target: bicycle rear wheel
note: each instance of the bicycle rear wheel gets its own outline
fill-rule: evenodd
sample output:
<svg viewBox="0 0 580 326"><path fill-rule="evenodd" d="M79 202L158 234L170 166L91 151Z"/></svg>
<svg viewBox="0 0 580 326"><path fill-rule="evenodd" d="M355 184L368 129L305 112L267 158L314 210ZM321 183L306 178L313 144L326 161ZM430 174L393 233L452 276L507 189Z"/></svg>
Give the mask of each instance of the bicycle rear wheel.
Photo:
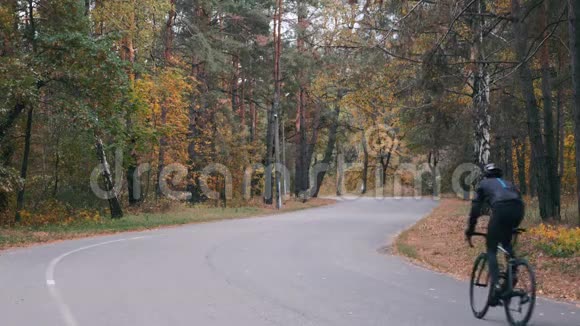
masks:
<svg viewBox="0 0 580 326"><path fill-rule="evenodd" d="M485 316L489 308L489 300L491 287L490 285L491 281L489 271L486 254L482 253L476 258L471 276L470 289L470 303L473 314L476 318L481 319Z"/></svg>
<svg viewBox="0 0 580 326"><path fill-rule="evenodd" d="M507 318L510 324L516 326L526 326L532 316L536 299L536 284L534 271L526 260L519 259L514 262L514 266L511 273L513 274L509 279L510 283L514 281L514 277L517 277L517 284L514 285L512 291L504 300L504 306Z"/></svg>

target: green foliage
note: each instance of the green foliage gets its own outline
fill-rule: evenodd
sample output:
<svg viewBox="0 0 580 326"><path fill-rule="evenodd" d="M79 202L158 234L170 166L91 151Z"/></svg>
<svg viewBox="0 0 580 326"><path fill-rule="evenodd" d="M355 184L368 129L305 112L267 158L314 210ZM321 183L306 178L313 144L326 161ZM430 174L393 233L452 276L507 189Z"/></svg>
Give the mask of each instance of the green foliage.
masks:
<svg viewBox="0 0 580 326"><path fill-rule="evenodd" d="M0 92L2 95L0 98L0 112L2 115L13 108L16 103L27 103L32 104L36 102L38 95L36 91L37 75L33 67L30 66L27 61L29 59L26 55L20 58L14 57L0 57Z"/></svg>
<svg viewBox="0 0 580 326"><path fill-rule="evenodd" d="M12 192L19 188L22 184L22 180L19 177L16 170L6 166L0 165L0 192L7 193Z"/></svg>
<svg viewBox="0 0 580 326"><path fill-rule="evenodd" d="M90 34L90 26L88 17L85 14L84 2L76 0L44 0L41 6L38 6L38 13L42 22L39 23L37 32L40 36L45 35L51 35L63 33L77 32L83 34Z"/></svg>
<svg viewBox="0 0 580 326"><path fill-rule="evenodd" d="M10 195L14 193L22 186L22 181L18 175L16 170L9 167L4 166L0 163L0 225L4 222L2 217L3 213L9 205L9 200L12 196Z"/></svg>

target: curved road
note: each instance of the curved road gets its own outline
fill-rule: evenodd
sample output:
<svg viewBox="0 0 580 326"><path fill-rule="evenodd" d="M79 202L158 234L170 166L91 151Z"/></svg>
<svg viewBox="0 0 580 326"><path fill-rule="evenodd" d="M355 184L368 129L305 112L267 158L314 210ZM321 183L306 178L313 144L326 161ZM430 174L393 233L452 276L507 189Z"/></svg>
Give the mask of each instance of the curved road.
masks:
<svg viewBox="0 0 580 326"><path fill-rule="evenodd" d="M467 299L467 284L414 266L399 258L384 254L381 250L397 232L410 225L426 214L437 204L433 201L408 199L394 200L359 199L330 206L271 217L192 225L177 228L69 241L36 247L0 252L0 324L8 326L58 325L69 326L150 326L173 325L201 326L268 325L380 326L427 325L455 326L474 325L506 325L503 309L493 309L485 321L474 320L470 312ZM540 299L532 325L580 326L580 310L573 306Z"/></svg>

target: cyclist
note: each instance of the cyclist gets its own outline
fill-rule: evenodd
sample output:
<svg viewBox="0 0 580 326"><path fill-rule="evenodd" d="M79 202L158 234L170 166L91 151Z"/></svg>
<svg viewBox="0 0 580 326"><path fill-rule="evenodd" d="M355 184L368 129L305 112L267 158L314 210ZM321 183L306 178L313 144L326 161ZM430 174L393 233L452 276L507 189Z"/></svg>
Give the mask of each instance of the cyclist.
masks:
<svg viewBox="0 0 580 326"><path fill-rule="evenodd" d="M482 214L482 209L484 205L488 205L491 209L491 215L489 223L486 242L489 267L492 284L492 288L490 305L495 306L499 304L499 300L502 293L500 285L498 284L499 274L499 270L497 258L497 246L501 243L503 248L513 255L513 249L511 243L514 229L518 227L524 216L524 204L519 191L513 184L508 181L502 179L503 174L501 169L491 163L484 166L484 178L479 184L476 191L476 195L472 202L472 206L469 218L468 227L464 234L469 239L475 231L477 220Z"/></svg>

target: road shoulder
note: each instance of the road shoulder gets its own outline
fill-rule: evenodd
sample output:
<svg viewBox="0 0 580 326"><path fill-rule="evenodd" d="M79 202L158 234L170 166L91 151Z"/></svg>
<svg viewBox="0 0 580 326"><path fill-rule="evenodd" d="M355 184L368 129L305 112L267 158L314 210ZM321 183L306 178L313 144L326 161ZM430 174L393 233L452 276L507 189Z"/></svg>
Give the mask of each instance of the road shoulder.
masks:
<svg viewBox="0 0 580 326"><path fill-rule="evenodd" d="M398 235L392 247L394 254L405 257L414 263L432 270L451 275L457 279L468 280L474 259L484 248L484 242L479 239L476 248L469 248L464 239L464 232L469 206L469 202L453 199L442 199L441 204L427 216L411 227ZM519 252L535 266L538 282L538 294L553 299L580 304L580 257L576 256L565 258L551 257L538 249L530 235L524 235L520 241ZM479 231L485 232L486 221L483 217L478 224Z"/></svg>
<svg viewBox="0 0 580 326"><path fill-rule="evenodd" d="M292 200L287 201L283 209L277 210L269 206L256 206L225 208L204 206L183 208L165 213L142 214L129 215L120 219L112 219L103 217L66 224L50 224L38 226L21 226L0 228L0 252L11 248L26 247L66 240L94 237L128 232L152 230L173 227L190 224L214 222L235 219L262 217L325 206L337 203L331 199L314 198L304 203L300 201Z"/></svg>

